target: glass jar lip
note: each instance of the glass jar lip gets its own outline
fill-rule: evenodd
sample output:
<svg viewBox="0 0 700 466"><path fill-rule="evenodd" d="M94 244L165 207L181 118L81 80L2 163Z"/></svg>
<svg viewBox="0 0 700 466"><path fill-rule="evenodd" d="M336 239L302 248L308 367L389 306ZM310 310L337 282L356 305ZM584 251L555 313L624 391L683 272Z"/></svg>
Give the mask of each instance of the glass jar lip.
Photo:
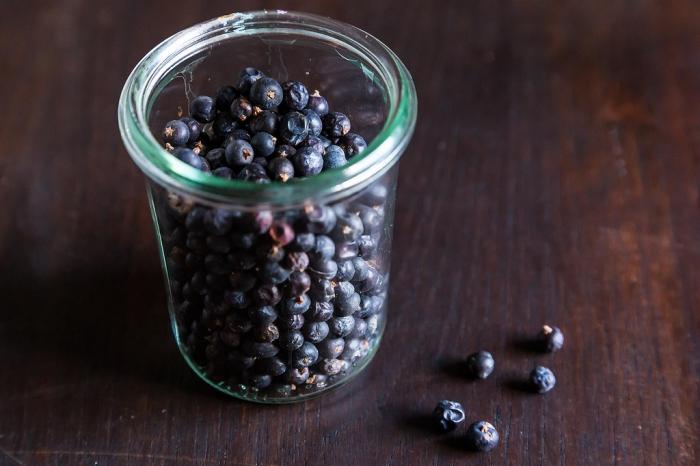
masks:
<svg viewBox="0 0 700 466"><path fill-rule="evenodd" d="M398 160L408 144L416 124L417 108L416 90L411 75L399 58L383 43L364 31L351 25L317 15L283 10L263 10L254 12L234 13L207 21L182 30L162 42L145 55L128 77L120 97L118 111L119 126L123 141L132 159L148 177L167 188L187 194L209 203L237 204L242 207L263 205L276 206L288 206L321 199L329 201L345 197L363 188L386 172ZM162 87L164 79L186 59L215 44L236 37L256 35L266 33L304 35L312 38L333 42L362 57L364 74L380 79L387 94L389 107L386 120L378 135L369 143L367 149L351 159L345 166L324 172L314 177L291 180L285 183L257 184L239 180L229 180L208 175L178 160L165 150L150 131L148 119L153 101ZM366 63L374 67L368 70Z"/></svg>

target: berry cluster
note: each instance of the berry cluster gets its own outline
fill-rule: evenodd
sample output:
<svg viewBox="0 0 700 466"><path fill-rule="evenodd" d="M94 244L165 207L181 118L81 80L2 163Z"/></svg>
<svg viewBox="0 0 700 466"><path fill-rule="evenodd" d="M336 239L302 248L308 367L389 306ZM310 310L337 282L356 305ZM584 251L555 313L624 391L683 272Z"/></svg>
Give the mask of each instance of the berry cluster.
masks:
<svg viewBox="0 0 700 466"><path fill-rule="evenodd" d="M369 358L379 339L383 325L388 274L386 264L386 214L388 191L381 179L354 197L333 205L308 203L300 209L240 211L231 207L202 205L179 193L154 190L154 203L160 226L179 341L189 358L209 379L238 394L263 399L288 397L315 392L345 377ZM342 165L367 147L363 137L350 132L350 119L341 113L329 111L328 101L316 92L310 94L302 82L290 81L282 84L252 68L244 69L236 86L222 86L215 97L199 96L190 102L190 116L166 123L162 136L167 149L180 160L215 176L264 183L311 176Z"/></svg>
<svg viewBox="0 0 700 466"><path fill-rule="evenodd" d="M473 422L468 428L466 436L466 443L469 448L476 451L489 451L496 447L499 441L499 434L493 425L485 421ZM466 418L465 411L461 403L455 401L441 400L433 412L433 417L438 428L445 433L455 430ZM469 355L466 359L465 369L468 376L473 379L485 379L489 377L495 368L495 361L491 353L483 350ZM557 327L544 325L535 342L538 349L545 352L554 352L563 348L564 338L562 331ZM556 378L551 370L542 366L536 366L530 374L527 386L528 390L538 393L545 393L552 389L556 383Z"/></svg>
<svg viewBox="0 0 700 466"><path fill-rule="evenodd" d="M246 68L241 72L237 85L221 87L214 98L207 96L198 96L191 101L189 107L190 116L168 122L162 132L162 139L169 151L180 160L198 169L218 177L264 183L272 181L286 182L295 177L308 177L318 175L321 171L343 166L352 157L363 151L368 146L363 137L351 131L351 121L344 113L331 112L327 100L316 91L312 93L300 81L288 81L281 84L253 68Z"/></svg>

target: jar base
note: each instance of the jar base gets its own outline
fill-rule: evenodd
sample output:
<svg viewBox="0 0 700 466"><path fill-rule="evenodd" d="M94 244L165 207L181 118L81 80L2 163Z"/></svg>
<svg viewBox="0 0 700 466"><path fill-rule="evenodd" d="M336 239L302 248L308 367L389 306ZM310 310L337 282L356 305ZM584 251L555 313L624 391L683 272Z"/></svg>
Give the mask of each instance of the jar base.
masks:
<svg viewBox="0 0 700 466"><path fill-rule="evenodd" d="M262 404L271 404L276 405L297 403L318 397L331 391L343 386L357 377L373 360L381 343L384 331L385 319L382 319L381 325L374 336L365 356L358 361L352 364L349 370L343 374L330 377L324 386L295 391L287 395L270 393L261 393L258 389L249 387L243 384L232 385L226 382L217 382L207 377L205 368L198 364L185 349L181 341L177 324L173 318L172 327L178 349L188 365L199 378L218 391L239 400Z"/></svg>

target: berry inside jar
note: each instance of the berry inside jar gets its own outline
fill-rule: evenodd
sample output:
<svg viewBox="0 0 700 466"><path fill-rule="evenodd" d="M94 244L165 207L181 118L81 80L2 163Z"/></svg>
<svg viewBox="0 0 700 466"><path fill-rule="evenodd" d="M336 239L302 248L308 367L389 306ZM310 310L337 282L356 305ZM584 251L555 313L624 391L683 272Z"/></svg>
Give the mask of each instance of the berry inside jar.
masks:
<svg viewBox="0 0 700 466"><path fill-rule="evenodd" d="M153 190L154 207L159 220L178 341L186 357L205 379L234 394L263 401L285 400L313 394L348 378L371 359L384 327L390 223L387 213L389 191L381 179L353 197L330 205L311 201L297 208L280 210L246 209L201 204L186 195L159 188ZM278 82L253 68L245 68L234 85L223 85L214 96L197 96L189 101L189 115L167 122L161 134L164 147L177 159L212 176L261 184L297 182L343 166L367 148L365 138L353 132L350 117L332 108L324 97L298 81Z"/></svg>

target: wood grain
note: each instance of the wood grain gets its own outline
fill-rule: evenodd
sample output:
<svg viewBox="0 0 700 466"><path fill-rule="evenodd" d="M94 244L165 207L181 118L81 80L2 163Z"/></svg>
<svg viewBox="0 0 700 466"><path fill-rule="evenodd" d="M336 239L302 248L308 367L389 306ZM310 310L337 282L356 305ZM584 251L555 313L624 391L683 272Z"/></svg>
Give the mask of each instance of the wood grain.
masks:
<svg viewBox="0 0 700 466"><path fill-rule="evenodd" d="M420 99L419 128L401 166L389 325L379 356L356 382L313 401L291 406L262 407L226 399L196 380L180 358L168 330L164 294L141 176L121 146L115 114L120 87L136 61L159 40L194 22L231 11L261 8L266 2L86 1L4 0L0 17L0 101L3 105L0 165L0 360L0 465L465 465L693 465L698 463L700 396L700 111L700 6L691 0L579 2L445 1L437 8L421 1L278 1L275 7L316 12L353 23L381 38L401 56L414 75ZM424 419L441 397L463 401L469 420L490 419L501 432L501 445L490 454L474 455L461 448L461 435L438 436L425 427ZM488 381L472 383L454 374L454 362L482 347L494 352L498 369ZM567 337L565 350L551 357L531 353L521 342L546 322L561 326ZM527 395L517 385L536 362L554 369L559 385L546 396Z"/></svg>

